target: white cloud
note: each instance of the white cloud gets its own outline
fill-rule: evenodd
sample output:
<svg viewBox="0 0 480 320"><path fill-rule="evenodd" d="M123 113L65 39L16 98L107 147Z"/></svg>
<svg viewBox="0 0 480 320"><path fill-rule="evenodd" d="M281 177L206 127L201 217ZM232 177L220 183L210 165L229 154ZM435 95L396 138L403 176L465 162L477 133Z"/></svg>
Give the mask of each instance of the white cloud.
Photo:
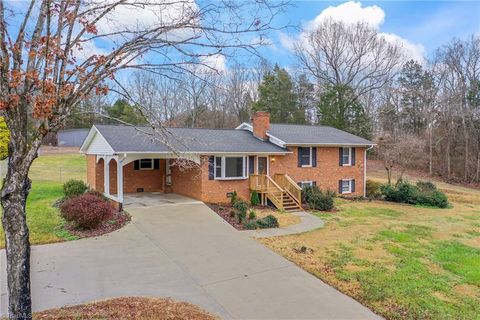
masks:
<svg viewBox="0 0 480 320"><path fill-rule="evenodd" d="M335 6L330 6L323 10L318 16L304 24L303 31L296 37L292 37L284 33L279 33L279 38L281 45L292 52L297 41L306 41L308 32L313 30L325 21L330 19L337 21L341 21L347 24L353 24L361 22L366 23L371 27L379 31L379 35L384 37L387 42L400 44L403 49L406 56L410 59L415 59L421 63L425 63L425 48L420 44L415 44L396 34L392 33L381 33L380 29L385 20L385 13L383 9L377 5L363 6L361 2L349 1Z"/></svg>
<svg viewBox="0 0 480 320"><path fill-rule="evenodd" d="M422 64L426 63L426 58L425 60L426 52L425 47L420 44L415 44L395 34L391 33L382 33L379 35L383 36L386 41L390 43L396 43L402 47L405 56L409 58L409 59L413 59L417 61Z"/></svg>
<svg viewBox="0 0 480 320"><path fill-rule="evenodd" d="M204 69L207 71L212 71L212 68L213 69L219 72L225 72L227 68L226 65L226 60L224 55L220 54L217 54L213 55L204 57L201 59L201 63L205 65L200 68L200 69Z"/></svg>
<svg viewBox="0 0 480 320"><path fill-rule="evenodd" d="M330 6L322 11L315 19L307 24L307 29L314 29L325 20L332 19L337 21L341 21L348 24L362 22L368 23L372 28L378 29L385 19L385 12L379 7L375 5L364 7L363 8L361 2L348 1L337 6Z"/></svg>

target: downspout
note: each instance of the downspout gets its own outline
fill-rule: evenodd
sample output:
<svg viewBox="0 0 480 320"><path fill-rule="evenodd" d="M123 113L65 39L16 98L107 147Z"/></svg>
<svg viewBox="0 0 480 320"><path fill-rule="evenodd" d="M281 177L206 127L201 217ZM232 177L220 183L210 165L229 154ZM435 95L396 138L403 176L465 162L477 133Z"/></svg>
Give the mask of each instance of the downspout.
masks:
<svg viewBox="0 0 480 320"><path fill-rule="evenodd" d="M364 197L366 197L366 178L367 162L367 151L373 148L373 145L369 146L371 147L365 149L364 154Z"/></svg>

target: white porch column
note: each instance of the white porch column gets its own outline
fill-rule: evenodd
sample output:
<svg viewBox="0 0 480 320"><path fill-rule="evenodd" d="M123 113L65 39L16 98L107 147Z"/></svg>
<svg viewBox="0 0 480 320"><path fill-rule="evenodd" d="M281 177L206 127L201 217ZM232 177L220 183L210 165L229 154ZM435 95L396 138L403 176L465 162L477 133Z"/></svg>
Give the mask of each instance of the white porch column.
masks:
<svg viewBox="0 0 480 320"><path fill-rule="evenodd" d="M121 157L117 157L116 161L117 163L117 192L118 202L123 203L123 163L122 159L119 158Z"/></svg>
<svg viewBox="0 0 480 320"><path fill-rule="evenodd" d="M109 166L110 158L108 157L104 157L104 191L105 195L110 196L110 190L109 181L110 177L109 172Z"/></svg>

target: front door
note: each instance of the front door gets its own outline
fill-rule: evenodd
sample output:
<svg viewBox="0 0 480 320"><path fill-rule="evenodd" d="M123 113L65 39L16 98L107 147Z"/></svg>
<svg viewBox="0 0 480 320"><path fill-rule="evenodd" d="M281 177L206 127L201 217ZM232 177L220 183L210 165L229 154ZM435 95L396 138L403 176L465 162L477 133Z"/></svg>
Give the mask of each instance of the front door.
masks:
<svg viewBox="0 0 480 320"><path fill-rule="evenodd" d="M257 162L258 166L257 168L258 174L264 174L264 175L268 174L268 157L258 157Z"/></svg>

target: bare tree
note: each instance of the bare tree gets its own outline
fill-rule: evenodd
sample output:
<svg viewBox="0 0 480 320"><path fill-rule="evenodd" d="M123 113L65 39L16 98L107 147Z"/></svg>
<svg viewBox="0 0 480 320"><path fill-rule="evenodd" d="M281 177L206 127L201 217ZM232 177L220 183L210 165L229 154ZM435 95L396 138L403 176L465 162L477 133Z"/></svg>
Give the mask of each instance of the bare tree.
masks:
<svg viewBox="0 0 480 320"><path fill-rule="evenodd" d="M401 46L389 42L366 23L346 24L340 21L326 20L320 24L316 29L308 31L295 45L295 53L301 66L306 73L314 77L318 83L333 86L349 86L355 91L355 99L381 88L390 81L403 61Z"/></svg>
<svg viewBox="0 0 480 320"><path fill-rule="evenodd" d="M230 55L240 48L254 53L256 48L250 41L251 37L262 35L271 30L271 20L285 7L283 2L255 1L218 1L197 3L192 0L111 0L107 1L91 0L31 0L25 7L17 3L0 0L0 109L10 131L9 156L8 168L1 195L6 247L8 295L9 299L8 311L10 319L31 319L30 270L30 255L29 232L26 221L26 202L31 186L29 175L30 166L38 154L39 145L47 133L57 131L71 115L74 108L83 100L93 94L108 94L110 83L115 82L122 88L116 78L125 70L143 70L162 76L189 70L185 67L192 64L203 64L201 58L219 54Z"/></svg>

